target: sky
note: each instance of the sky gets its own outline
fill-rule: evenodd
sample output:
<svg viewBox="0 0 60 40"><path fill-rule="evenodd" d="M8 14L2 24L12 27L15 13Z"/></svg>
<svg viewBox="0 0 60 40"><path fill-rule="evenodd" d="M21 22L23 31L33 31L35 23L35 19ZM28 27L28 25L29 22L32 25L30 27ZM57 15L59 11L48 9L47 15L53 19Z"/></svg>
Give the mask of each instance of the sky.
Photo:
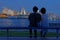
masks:
<svg viewBox="0 0 60 40"><path fill-rule="evenodd" d="M11 9L16 11L20 11L22 7L23 8L27 11L25 12L32 12L32 10L33 6L37 6L39 9L39 10L43 7L45 7L47 11L46 13L53 13L59 15L60 13L60 0L0 0L0 13L5 6L6 8Z"/></svg>

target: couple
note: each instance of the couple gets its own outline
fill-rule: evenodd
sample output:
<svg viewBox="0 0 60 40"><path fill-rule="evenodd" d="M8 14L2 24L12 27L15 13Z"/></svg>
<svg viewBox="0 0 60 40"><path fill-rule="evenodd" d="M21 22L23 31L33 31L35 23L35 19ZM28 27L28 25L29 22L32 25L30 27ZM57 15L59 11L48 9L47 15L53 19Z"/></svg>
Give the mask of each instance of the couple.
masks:
<svg viewBox="0 0 60 40"><path fill-rule="evenodd" d="M30 34L30 37L32 37L32 26L34 28L40 27L39 26L43 28L44 26L44 28L47 27L48 23L47 24L48 17L47 19L48 16L44 13L46 13L46 9L45 8L41 8L40 13L36 12L38 11L38 9L35 5L33 8L33 13L30 14L28 18L30 24L29 27L31 27L29 30ZM41 29L41 33L40 31L41 35L41 37L45 37L45 35L47 31L46 29ZM34 37L37 37L37 29L34 29Z"/></svg>

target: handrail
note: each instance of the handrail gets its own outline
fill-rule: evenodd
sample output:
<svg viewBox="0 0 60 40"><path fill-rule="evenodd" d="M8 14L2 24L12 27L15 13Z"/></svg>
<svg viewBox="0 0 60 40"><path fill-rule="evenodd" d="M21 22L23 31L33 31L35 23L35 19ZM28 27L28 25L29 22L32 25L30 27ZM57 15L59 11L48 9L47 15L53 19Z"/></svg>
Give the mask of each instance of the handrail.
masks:
<svg viewBox="0 0 60 40"><path fill-rule="evenodd" d="M32 27L0 27L0 29L6 29L7 33L7 40L9 40L9 29L29 29ZM46 28L36 27L38 28L31 28L33 29L56 29L57 33L56 39L57 37L58 39L58 31L60 28Z"/></svg>
<svg viewBox="0 0 60 40"><path fill-rule="evenodd" d="M38 28L30 27L0 27L0 29L31 29L29 28L36 29L60 29L60 27L58 28L59 27L55 28L57 27L52 28L54 27L49 28L45 28L37 27Z"/></svg>

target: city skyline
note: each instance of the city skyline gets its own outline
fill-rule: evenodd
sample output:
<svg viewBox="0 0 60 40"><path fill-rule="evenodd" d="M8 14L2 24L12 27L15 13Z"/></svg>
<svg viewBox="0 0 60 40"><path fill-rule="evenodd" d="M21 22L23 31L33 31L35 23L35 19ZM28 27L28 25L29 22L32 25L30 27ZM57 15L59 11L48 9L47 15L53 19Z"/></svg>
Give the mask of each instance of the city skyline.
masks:
<svg viewBox="0 0 60 40"><path fill-rule="evenodd" d="M60 0L0 0L0 13L4 7L6 7L13 10L18 11L22 10L20 9L22 8L26 8L24 9L28 12L32 12L32 10L33 6L37 6L39 9L39 10L43 7L45 7L47 11L48 14L49 12L59 15L60 13L60 5L59 7L60 3Z"/></svg>
<svg viewBox="0 0 60 40"><path fill-rule="evenodd" d="M14 15L29 15L31 13L29 12L25 12L27 11L23 8L19 11L15 11L7 8L3 8L2 12L1 13L1 14L5 14L9 15L7 14Z"/></svg>
<svg viewBox="0 0 60 40"><path fill-rule="evenodd" d="M20 15L21 16L26 15L27 18L29 14L29 12L28 14L24 8L21 9L21 11L15 13L15 11L7 8L5 8L2 10L2 14L10 15L13 16L17 15L18 17ZM48 13L48 19L51 20L60 20L59 16L60 18L60 16L56 15L53 13ZM38 10L38 12L39 12L39 11ZM24 16L24 17L25 17L25 16Z"/></svg>

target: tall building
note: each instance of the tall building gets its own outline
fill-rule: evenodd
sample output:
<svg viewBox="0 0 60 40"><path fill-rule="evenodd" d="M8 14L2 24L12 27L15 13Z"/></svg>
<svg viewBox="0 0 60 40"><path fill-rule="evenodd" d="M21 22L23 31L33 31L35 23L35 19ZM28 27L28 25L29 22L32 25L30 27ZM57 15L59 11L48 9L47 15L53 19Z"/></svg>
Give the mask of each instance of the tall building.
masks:
<svg viewBox="0 0 60 40"><path fill-rule="evenodd" d="M20 14L22 15L26 15L26 12L24 8L22 8Z"/></svg>

